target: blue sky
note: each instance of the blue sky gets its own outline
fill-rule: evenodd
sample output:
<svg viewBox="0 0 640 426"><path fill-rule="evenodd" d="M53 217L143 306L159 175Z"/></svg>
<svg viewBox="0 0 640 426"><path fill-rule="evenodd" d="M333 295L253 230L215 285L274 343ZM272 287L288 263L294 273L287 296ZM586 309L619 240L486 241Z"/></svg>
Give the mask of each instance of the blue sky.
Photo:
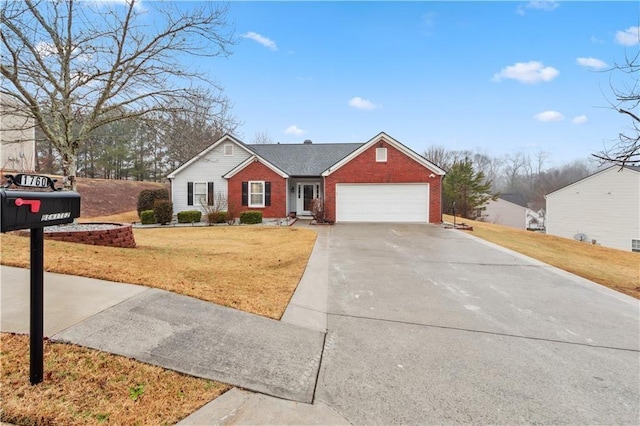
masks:
<svg viewBox="0 0 640 426"><path fill-rule="evenodd" d="M382 130L421 154L428 145L441 145L451 149L471 149L496 156L519 151L524 153L549 152L549 166L587 157L630 126L629 121L608 107L610 74L604 71L639 49L640 2L511 2L231 2L229 20L234 25L239 41L229 59L214 58L200 65L208 68L234 103L233 114L243 122L238 135L249 144L258 132L267 133L272 140L284 143L299 143L308 138L316 142L365 142Z"/></svg>

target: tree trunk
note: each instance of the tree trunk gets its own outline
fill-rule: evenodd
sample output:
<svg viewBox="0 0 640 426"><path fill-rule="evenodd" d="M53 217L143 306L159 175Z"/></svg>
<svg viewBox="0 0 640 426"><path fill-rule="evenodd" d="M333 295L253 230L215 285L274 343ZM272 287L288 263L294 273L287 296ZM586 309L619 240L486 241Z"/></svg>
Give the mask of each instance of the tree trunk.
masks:
<svg viewBox="0 0 640 426"><path fill-rule="evenodd" d="M65 147L62 151L62 160L63 182L63 190L68 191L76 191L77 187L77 183L76 179L77 173L77 157L75 153L70 152L70 148Z"/></svg>

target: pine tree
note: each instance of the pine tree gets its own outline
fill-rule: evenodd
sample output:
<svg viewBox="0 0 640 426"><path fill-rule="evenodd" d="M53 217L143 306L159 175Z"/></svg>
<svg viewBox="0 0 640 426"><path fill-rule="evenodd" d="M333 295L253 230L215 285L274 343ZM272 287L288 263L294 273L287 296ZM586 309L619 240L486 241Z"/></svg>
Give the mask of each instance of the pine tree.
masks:
<svg viewBox="0 0 640 426"><path fill-rule="evenodd" d="M478 209L483 209L483 206L490 200L495 200L498 196L490 194L492 184L491 180L485 180L485 174L481 171L475 172L472 163L468 158L461 161L457 161L451 166L443 183L443 197L445 212L451 214L455 213L465 218L474 219Z"/></svg>

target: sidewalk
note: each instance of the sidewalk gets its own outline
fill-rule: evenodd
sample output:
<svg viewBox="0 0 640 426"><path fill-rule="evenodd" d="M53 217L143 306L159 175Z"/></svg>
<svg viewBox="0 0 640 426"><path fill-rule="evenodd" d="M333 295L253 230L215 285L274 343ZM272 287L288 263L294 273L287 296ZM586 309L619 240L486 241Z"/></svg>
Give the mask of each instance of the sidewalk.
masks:
<svg viewBox="0 0 640 426"><path fill-rule="evenodd" d="M313 227L318 237L307 268L281 322L161 290L132 285L50 273L45 273L45 335L55 339L134 358L140 361L196 376L220 381L265 395L235 389L208 404L184 420L180 424L349 424L341 416L324 404L312 405L316 380L324 344L328 279L328 241L329 227ZM29 333L29 270L0 266L0 288L2 313L0 329L8 332ZM299 221L293 226L309 226L305 221Z"/></svg>

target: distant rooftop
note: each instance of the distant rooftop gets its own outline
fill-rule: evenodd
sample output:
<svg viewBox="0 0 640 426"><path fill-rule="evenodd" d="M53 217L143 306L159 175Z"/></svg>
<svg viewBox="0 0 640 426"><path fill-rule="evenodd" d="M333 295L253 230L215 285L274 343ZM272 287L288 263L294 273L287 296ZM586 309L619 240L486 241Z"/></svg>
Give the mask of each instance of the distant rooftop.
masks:
<svg viewBox="0 0 640 426"><path fill-rule="evenodd" d="M499 198L514 204L527 208L528 206L525 198L522 194L516 193L504 193L499 195Z"/></svg>

